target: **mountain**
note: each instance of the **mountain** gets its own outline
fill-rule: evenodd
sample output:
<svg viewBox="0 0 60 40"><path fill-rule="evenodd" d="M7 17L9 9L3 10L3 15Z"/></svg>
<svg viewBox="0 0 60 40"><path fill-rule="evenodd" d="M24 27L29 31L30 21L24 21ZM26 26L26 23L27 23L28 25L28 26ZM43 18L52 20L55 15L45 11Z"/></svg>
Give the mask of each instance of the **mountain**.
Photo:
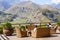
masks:
<svg viewBox="0 0 60 40"><path fill-rule="evenodd" d="M4 10L9 8L10 6L10 5L8 2L4 1L0 1L0 7L1 5L4 9Z"/></svg>
<svg viewBox="0 0 60 40"><path fill-rule="evenodd" d="M4 7L0 6L0 11L3 11L4 9Z"/></svg>
<svg viewBox="0 0 60 40"><path fill-rule="evenodd" d="M41 5L40 7L42 10L42 14L51 20L55 22L59 21L60 17L60 9L58 9L54 7L53 7L50 5Z"/></svg>
<svg viewBox="0 0 60 40"><path fill-rule="evenodd" d="M19 3L23 0L0 0L0 8L2 6L4 8L3 11L7 10L9 8L13 5L17 3Z"/></svg>
<svg viewBox="0 0 60 40"><path fill-rule="evenodd" d="M13 15L5 13L2 11L0 11L0 22L2 22L13 21Z"/></svg>
<svg viewBox="0 0 60 40"><path fill-rule="evenodd" d="M18 4L16 4L11 7L7 10L4 12L6 13L14 15L13 17L13 19L14 17L13 22L17 22L22 23L22 22L27 23L32 23L32 22L36 23L37 21L37 23L42 22L53 22L51 21L57 22L59 20L60 14L60 10L49 5L39 5L34 3L30 1L25 1Z"/></svg>
<svg viewBox="0 0 60 40"><path fill-rule="evenodd" d="M60 9L60 3L56 4L52 4L51 6L56 8L59 9Z"/></svg>
<svg viewBox="0 0 60 40"><path fill-rule="evenodd" d="M15 2L16 4L15 4L11 6L11 4L10 4L11 2L9 1L9 3L7 7L6 4L4 3L3 4L0 2L1 4L0 4L1 6L0 6L0 22L7 22L7 21L10 21L10 22L16 22L16 23L40 23L40 22L56 22L60 20L60 9L57 9L57 8L51 6L51 5L47 5L45 4L45 5L39 5L34 3L30 1L24 1L24 2L17 3ZM5 6L8 8L5 8ZM5 6L2 5L4 4ZM5 11L4 9L6 9ZM13 1L12 1L13 4ZM6 0L5 0L6 1ZM9 5L10 5L10 6ZM8 7L9 6L9 7ZM4 11L3 10L4 10Z"/></svg>

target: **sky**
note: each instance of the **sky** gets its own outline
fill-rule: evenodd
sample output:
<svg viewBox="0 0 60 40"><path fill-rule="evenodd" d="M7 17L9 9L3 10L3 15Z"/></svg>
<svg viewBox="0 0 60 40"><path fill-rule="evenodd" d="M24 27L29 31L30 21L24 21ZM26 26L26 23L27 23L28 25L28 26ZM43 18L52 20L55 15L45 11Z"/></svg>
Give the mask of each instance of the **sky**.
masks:
<svg viewBox="0 0 60 40"><path fill-rule="evenodd" d="M10 2L8 1L13 2L15 1L16 2L28 1L31 1L37 4L56 4L60 3L60 0L7 0L6 1ZM2 0L0 0L1 2ZM4 2L5 0L3 0Z"/></svg>
<svg viewBox="0 0 60 40"><path fill-rule="evenodd" d="M29 0L32 1L38 4L56 4L60 3L60 0Z"/></svg>

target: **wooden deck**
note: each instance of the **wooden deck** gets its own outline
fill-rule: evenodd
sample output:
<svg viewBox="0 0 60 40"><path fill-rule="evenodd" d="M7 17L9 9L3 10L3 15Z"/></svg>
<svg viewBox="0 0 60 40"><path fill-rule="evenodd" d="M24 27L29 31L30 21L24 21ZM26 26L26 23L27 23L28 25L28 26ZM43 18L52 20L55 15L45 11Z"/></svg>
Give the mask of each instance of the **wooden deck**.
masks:
<svg viewBox="0 0 60 40"><path fill-rule="evenodd" d="M54 34L50 37L46 37L40 38L34 38L30 37L18 38L15 36L9 36L7 37L11 40L60 40L60 34Z"/></svg>

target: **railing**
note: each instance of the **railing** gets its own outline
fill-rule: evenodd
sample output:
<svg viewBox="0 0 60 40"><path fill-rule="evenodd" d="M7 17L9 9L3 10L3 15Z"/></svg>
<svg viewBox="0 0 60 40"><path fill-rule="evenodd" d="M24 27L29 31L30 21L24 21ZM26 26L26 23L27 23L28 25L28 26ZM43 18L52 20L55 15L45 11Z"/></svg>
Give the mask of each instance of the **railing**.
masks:
<svg viewBox="0 0 60 40"><path fill-rule="evenodd" d="M8 40L10 39L6 36L2 34L0 34L0 40Z"/></svg>

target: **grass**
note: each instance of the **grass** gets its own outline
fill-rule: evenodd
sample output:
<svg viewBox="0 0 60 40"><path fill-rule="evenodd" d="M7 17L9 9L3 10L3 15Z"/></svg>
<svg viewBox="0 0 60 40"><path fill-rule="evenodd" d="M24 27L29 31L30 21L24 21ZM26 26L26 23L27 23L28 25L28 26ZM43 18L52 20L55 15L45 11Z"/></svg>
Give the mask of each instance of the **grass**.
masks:
<svg viewBox="0 0 60 40"><path fill-rule="evenodd" d="M26 21L26 19L19 19L17 22L16 20L12 22L10 23L25 23Z"/></svg>
<svg viewBox="0 0 60 40"><path fill-rule="evenodd" d="M20 19L20 22L26 22L26 20L24 19Z"/></svg>
<svg viewBox="0 0 60 40"><path fill-rule="evenodd" d="M46 28L46 25L42 25L40 26L39 24L38 28Z"/></svg>

